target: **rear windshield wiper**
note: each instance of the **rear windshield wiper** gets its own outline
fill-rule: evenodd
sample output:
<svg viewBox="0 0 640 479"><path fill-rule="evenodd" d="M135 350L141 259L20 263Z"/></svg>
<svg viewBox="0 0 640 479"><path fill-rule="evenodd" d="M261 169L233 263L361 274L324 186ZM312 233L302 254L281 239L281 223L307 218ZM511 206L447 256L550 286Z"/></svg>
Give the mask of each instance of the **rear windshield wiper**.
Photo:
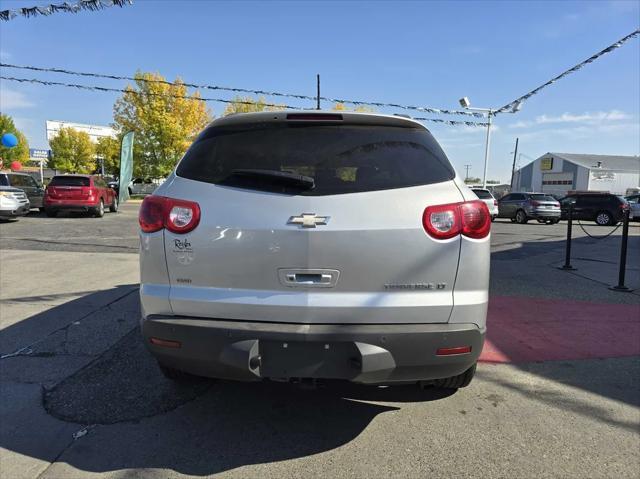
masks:
<svg viewBox="0 0 640 479"><path fill-rule="evenodd" d="M258 178L271 179L281 183L298 186L307 189L313 189L315 186L314 178L294 173L276 170L258 169L235 169L230 173L235 176L242 176Z"/></svg>

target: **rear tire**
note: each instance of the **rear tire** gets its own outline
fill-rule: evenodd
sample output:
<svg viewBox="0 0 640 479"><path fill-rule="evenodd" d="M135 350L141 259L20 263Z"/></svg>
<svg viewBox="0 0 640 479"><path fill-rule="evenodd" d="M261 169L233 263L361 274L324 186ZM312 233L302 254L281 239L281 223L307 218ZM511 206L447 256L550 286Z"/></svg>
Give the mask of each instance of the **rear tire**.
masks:
<svg viewBox="0 0 640 479"><path fill-rule="evenodd" d="M477 363L476 363L464 372L459 375L434 381L433 386L437 388L444 389L456 389L468 386L473 378L475 374Z"/></svg>
<svg viewBox="0 0 640 479"><path fill-rule="evenodd" d="M601 226L609 226L613 224L614 223L613 218L613 216L607 211L601 211L597 213L595 220L596 224L600 225Z"/></svg>
<svg viewBox="0 0 640 479"><path fill-rule="evenodd" d="M94 210L94 216L98 218L102 218L104 215L105 210L104 206L104 202L101 198L99 205Z"/></svg>
<svg viewBox="0 0 640 479"><path fill-rule="evenodd" d="M516 213L515 217L515 221L519 224L525 224L529 221L528 220L526 213L522 210L518 210Z"/></svg>
<svg viewBox="0 0 640 479"><path fill-rule="evenodd" d="M56 217L58 212L56 210L48 208L45 208L45 212L46 216L51 218Z"/></svg>
<svg viewBox="0 0 640 479"><path fill-rule="evenodd" d="M118 211L118 199L115 195L112 203L109 208L110 212L115 213Z"/></svg>

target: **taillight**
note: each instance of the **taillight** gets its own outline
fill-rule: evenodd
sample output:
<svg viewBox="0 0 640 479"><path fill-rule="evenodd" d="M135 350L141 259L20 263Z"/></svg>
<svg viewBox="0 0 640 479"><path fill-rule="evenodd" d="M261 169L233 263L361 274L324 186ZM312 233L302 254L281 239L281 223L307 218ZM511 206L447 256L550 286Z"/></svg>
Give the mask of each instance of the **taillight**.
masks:
<svg viewBox="0 0 640 479"><path fill-rule="evenodd" d="M449 239L461 234L468 237L478 239L486 237L490 233L491 220L487 205L483 201L476 200L469 202L430 206L425 209L422 220L425 231L431 236L436 239Z"/></svg>
<svg viewBox="0 0 640 479"><path fill-rule="evenodd" d="M498 202L495 198L493 202L494 206L498 206Z"/></svg>
<svg viewBox="0 0 640 479"><path fill-rule="evenodd" d="M187 233L191 231L198 225L200 218L200 209L198 204L191 201L183 200L160 196L147 196L143 201L139 213L139 223L143 232L155 232L165 228L174 233L181 234Z"/></svg>
<svg viewBox="0 0 640 479"><path fill-rule="evenodd" d="M539 206L540 204L540 202L533 200L531 202L532 207L533 206Z"/></svg>

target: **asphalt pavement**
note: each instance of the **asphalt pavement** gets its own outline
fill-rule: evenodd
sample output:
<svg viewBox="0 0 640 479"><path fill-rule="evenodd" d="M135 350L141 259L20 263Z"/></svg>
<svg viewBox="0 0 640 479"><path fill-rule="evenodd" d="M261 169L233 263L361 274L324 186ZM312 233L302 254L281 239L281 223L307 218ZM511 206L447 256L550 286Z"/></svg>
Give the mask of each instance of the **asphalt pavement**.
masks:
<svg viewBox="0 0 640 479"><path fill-rule="evenodd" d="M640 477L640 297L637 293L617 293L607 288L616 282L621 230L604 239L591 238L576 226L573 261L578 270L567 272L556 268L563 263L566 225L516 224L498 219L492 229L492 269L489 341L472 386L453 393L413 387L378 388L331 382L314 391L279 383L248 384L202 380L179 387L165 380L144 348L138 333L137 204L127 204L101 219L79 216L51 218L38 214L0 225L0 470L1 478L122 477L200 477L218 474L225 477ZM640 289L640 227L635 223L631 229L628 284ZM583 332L556 342L554 337L567 331L566 323ZM593 236L603 236L613 229L587 225L584 229Z"/></svg>

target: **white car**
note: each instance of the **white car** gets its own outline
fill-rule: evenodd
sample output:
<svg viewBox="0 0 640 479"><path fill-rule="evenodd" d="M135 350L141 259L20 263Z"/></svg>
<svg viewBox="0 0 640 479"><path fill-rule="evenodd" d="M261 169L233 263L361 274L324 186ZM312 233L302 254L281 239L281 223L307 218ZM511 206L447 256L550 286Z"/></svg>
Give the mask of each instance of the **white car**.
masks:
<svg viewBox="0 0 640 479"><path fill-rule="evenodd" d="M156 189L164 180L164 178L160 179L142 178L136 178L132 180L129 186L129 195L149 195L153 193Z"/></svg>
<svg viewBox="0 0 640 479"><path fill-rule="evenodd" d="M29 213L30 203L25 192L22 190L8 186L0 186L0 218L5 219L10 219L25 215Z"/></svg>
<svg viewBox="0 0 640 479"><path fill-rule="evenodd" d="M488 207L492 222L498 215L498 201L494 197L491 192L487 189L477 188L472 188L472 190L480 200L484 202Z"/></svg>
<svg viewBox="0 0 640 479"><path fill-rule="evenodd" d="M624 197L629 204L630 208L630 219L636 221L640 221L640 194L633 195Z"/></svg>

